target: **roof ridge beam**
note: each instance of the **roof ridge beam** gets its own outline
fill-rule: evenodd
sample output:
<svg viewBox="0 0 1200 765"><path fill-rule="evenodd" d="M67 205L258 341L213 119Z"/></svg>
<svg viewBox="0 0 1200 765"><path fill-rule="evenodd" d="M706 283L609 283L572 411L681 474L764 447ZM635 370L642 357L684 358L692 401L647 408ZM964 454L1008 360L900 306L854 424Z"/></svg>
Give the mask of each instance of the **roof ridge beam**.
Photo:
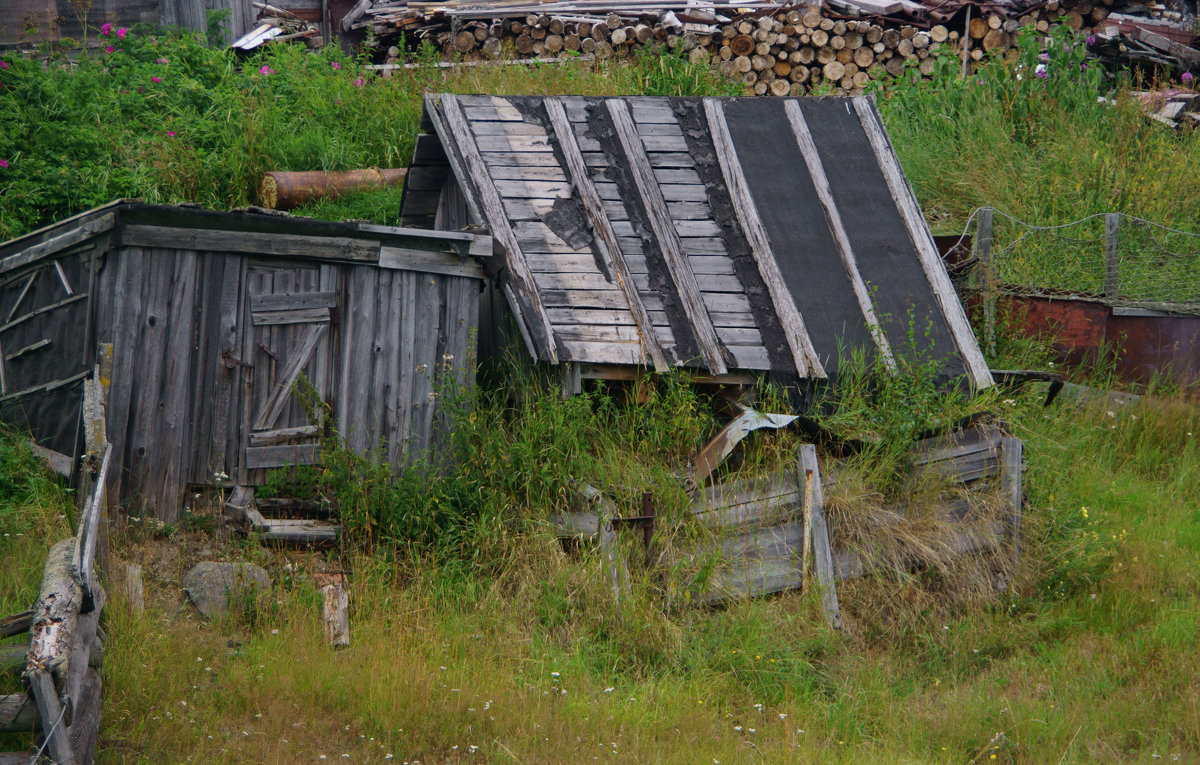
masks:
<svg viewBox="0 0 1200 765"><path fill-rule="evenodd" d="M723 102L714 98L704 98L703 103L715 151L732 203L774 307L792 354L797 371L801 377L827 377L826 373L813 345L802 316L775 260L770 241L753 200L725 119Z"/></svg>
<svg viewBox="0 0 1200 765"><path fill-rule="evenodd" d="M830 185L813 138L797 100L785 98L784 109L818 196L840 257L847 273L867 326L889 370L895 370L896 364L888 341L876 315L867 287L858 268L849 238L835 203Z"/></svg>
<svg viewBox="0 0 1200 765"><path fill-rule="evenodd" d="M679 235L670 217L666 203L627 105L623 99L610 98L605 100L607 110L613 122L620 146L630 168L634 183L663 256L696 340L706 367L712 374L725 374L728 369L716 331L703 300L696 277L690 266Z"/></svg>
<svg viewBox="0 0 1200 765"><path fill-rule="evenodd" d="M574 131L568 119L563 103L557 98L544 98L543 102L553 134L557 139L568 169L568 176L579 195L597 237L596 242L601 257L610 267L629 304L644 352L649 357L656 372L667 372L669 365L660 345L652 322L639 294L602 201L590 177Z"/></svg>

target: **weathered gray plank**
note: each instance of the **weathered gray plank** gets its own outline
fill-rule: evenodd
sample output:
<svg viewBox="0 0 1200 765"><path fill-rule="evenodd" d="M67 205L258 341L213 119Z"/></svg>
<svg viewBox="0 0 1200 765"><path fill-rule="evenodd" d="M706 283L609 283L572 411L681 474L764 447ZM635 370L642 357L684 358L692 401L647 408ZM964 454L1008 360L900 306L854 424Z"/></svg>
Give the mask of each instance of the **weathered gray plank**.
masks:
<svg viewBox="0 0 1200 765"><path fill-rule="evenodd" d="M615 276L619 289L624 292L637 330L638 338L656 371L663 372L668 369L668 364L639 293L639 289L634 283L612 224L596 191L561 102L556 99L545 99L544 103L554 133L558 140L573 182L598 238L596 245L602 258Z"/></svg>
<svg viewBox="0 0 1200 765"><path fill-rule="evenodd" d="M706 366L714 374L724 374L728 369L721 352L720 344L700 294L700 288L687 260L680 238L668 214L663 190L656 181L645 151L641 147L626 103L618 99L610 99L605 103L615 128L622 151L628 162L640 198L663 255L681 303Z"/></svg>
<svg viewBox="0 0 1200 765"><path fill-rule="evenodd" d="M570 184L566 182L519 180L494 180L493 184L498 194L504 198L529 198L544 199L565 198L570 196L571 190Z"/></svg>
<svg viewBox="0 0 1200 765"><path fill-rule="evenodd" d="M0 275L12 272L41 260L65 249L111 229L114 225L115 217L113 213L106 213L98 218L83 223L63 233L9 255L0 261Z"/></svg>
<svg viewBox="0 0 1200 765"><path fill-rule="evenodd" d="M1002 494L1009 507L1009 517L1006 523L1007 529L1014 546L1014 555L1019 557L1021 546L1021 528L1024 496L1022 475L1023 471L1023 443L1019 438L1005 437L1001 440L1002 454L1000 481Z"/></svg>
<svg viewBox="0 0 1200 765"><path fill-rule="evenodd" d="M773 254L770 241L753 201L725 120L723 105L715 99L704 99L704 107L717 158L734 208L764 282L792 354L797 371L801 377L826 377L825 373L801 314L789 290Z"/></svg>
<svg viewBox="0 0 1200 765"><path fill-rule="evenodd" d="M783 105L793 133L810 174L814 188L824 210L832 235L868 328L885 363L889 369L895 369L895 361L888 341L876 316L869 292L858 269L850 241L836 206L828 178L813 138L799 105L794 99L788 99Z"/></svg>
<svg viewBox="0 0 1200 765"><path fill-rule="evenodd" d="M821 588L822 604L832 626L837 629L841 628L840 611L837 598L834 563L824 508L823 490L815 445L803 444L799 448L798 471L799 484L805 488L806 517L812 521L808 535L813 547L818 584Z"/></svg>
<svg viewBox="0 0 1200 765"><path fill-rule="evenodd" d="M250 308L251 312L291 311L320 308L333 308L337 305L336 295L331 292L302 292L286 294L271 294L251 295L250 300Z"/></svg>
<svg viewBox="0 0 1200 765"><path fill-rule="evenodd" d="M320 463L320 445L311 443L253 447L247 447L245 451L245 467L250 470L289 466L294 465L308 465Z"/></svg>
<svg viewBox="0 0 1200 765"><path fill-rule="evenodd" d="M256 312L252 314L252 326L260 326L306 324L321 322L329 322L331 318L330 308L310 308L308 309Z"/></svg>
<svg viewBox="0 0 1200 765"><path fill-rule="evenodd" d="M379 267L384 268L447 275L472 277L478 279L486 278L483 268L477 260L460 258L455 256L421 250L407 249L385 245L380 248Z"/></svg>
<svg viewBox="0 0 1200 765"><path fill-rule="evenodd" d="M358 262L377 262L379 252L379 242L341 237L324 237L182 228L144 225L127 225L122 228L122 244L185 250L205 250L244 253L266 256L277 256Z"/></svg>
<svg viewBox="0 0 1200 765"><path fill-rule="evenodd" d="M253 423L254 430L264 430L272 427L278 418L292 394L292 387L296 382L301 372L309 362L321 342L325 338L328 327L328 323L318 323L308 326L303 338L291 352L286 364L279 372L279 378L270 387L270 393Z"/></svg>
<svg viewBox="0 0 1200 765"><path fill-rule="evenodd" d="M577 340L571 341L563 340L562 345L565 357L571 361L582 363L636 365L641 364L642 352L640 342L594 342Z"/></svg>
<svg viewBox="0 0 1200 765"><path fill-rule="evenodd" d="M870 99L861 96L853 98L854 107L874 154L915 246L922 266L934 295L946 319L961 355L977 387L982 388L993 384L991 373L979 347L965 312L951 281L920 209L918 201L901 168L889 138Z"/></svg>

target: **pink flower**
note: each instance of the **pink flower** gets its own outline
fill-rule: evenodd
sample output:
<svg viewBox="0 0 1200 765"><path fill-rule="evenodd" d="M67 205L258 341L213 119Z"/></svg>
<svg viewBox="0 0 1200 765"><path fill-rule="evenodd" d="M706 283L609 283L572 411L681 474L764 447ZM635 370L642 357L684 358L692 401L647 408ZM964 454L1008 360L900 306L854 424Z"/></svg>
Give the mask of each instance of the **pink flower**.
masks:
<svg viewBox="0 0 1200 765"><path fill-rule="evenodd" d="M157 76L151 76L151 81L157 84L162 82L162 78Z"/></svg>
<svg viewBox="0 0 1200 765"><path fill-rule="evenodd" d="M105 47L105 52L108 53L114 53L115 49L113 46L110 45Z"/></svg>
<svg viewBox="0 0 1200 765"><path fill-rule="evenodd" d="M156 63L161 64L169 64L168 59L164 58L158 58L157 60L156 58Z"/></svg>
<svg viewBox="0 0 1200 765"><path fill-rule="evenodd" d="M355 80L353 84L357 87L361 88L364 84L364 79L360 77Z"/></svg>
<svg viewBox="0 0 1200 765"><path fill-rule="evenodd" d="M121 28L117 30L117 35L119 39L124 39L130 29L126 28Z"/></svg>
<svg viewBox="0 0 1200 765"><path fill-rule="evenodd" d="M167 130L169 131L166 131L166 135L169 137L176 137L177 133L174 131Z"/></svg>
<svg viewBox="0 0 1200 765"><path fill-rule="evenodd" d="M5 61L0 60L0 69L8 69L10 65Z"/></svg>
<svg viewBox="0 0 1200 765"><path fill-rule="evenodd" d="M332 62L332 67L334 70L338 70L342 69L340 63L335 61L336 62Z"/></svg>
<svg viewBox="0 0 1200 765"><path fill-rule="evenodd" d="M1193 78L1192 72L1184 72L1181 76L1182 81L1186 83L1190 83Z"/></svg>
<svg viewBox="0 0 1200 765"><path fill-rule="evenodd" d="M112 23L104 23L100 28L101 34L106 36L111 34L112 30Z"/></svg>
<svg viewBox="0 0 1200 765"><path fill-rule="evenodd" d="M0 159L0 169L6 169L9 167L9 163L6 160Z"/></svg>
<svg viewBox="0 0 1200 765"><path fill-rule="evenodd" d="M260 74L267 75L273 74L275 72L267 65L263 65L259 71Z"/></svg>

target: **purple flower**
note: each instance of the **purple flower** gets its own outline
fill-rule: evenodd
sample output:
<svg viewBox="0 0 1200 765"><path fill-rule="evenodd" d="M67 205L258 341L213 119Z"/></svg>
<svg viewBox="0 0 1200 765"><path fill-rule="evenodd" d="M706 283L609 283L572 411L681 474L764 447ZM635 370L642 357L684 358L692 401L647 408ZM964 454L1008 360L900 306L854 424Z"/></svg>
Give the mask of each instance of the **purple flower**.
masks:
<svg viewBox="0 0 1200 765"><path fill-rule="evenodd" d="M361 88L364 84L364 79L360 77L355 80L353 84L357 87Z"/></svg>
<svg viewBox="0 0 1200 765"><path fill-rule="evenodd" d="M107 36L111 34L112 30L112 23L104 23L100 28L101 34Z"/></svg>
<svg viewBox="0 0 1200 765"><path fill-rule="evenodd" d="M1081 71L1085 71L1089 68L1087 62L1083 62L1080 64L1081 70Z"/></svg>
<svg viewBox="0 0 1200 765"><path fill-rule="evenodd" d="M162 82L162 78L157 76L151 76L151 81L157 84Z"/></svg>
<svg viewBox="0 0 1200 765"><path fill-rule="evenodd" d="M1038 57L1040 61L1046 62L1049 61L1049 55L1046 51L1042 53L1040 53Z"/></svg>
<svg viewBox="0 0 1200 765"><path fill-rule="evenodd" d="M164 58L158 58L157 60L156 58L156 63L161 64L169 64L168 59Z"/></svg>
<svg viewBox="0 0 1200 765"><path fill-rule="evenodd" d="M1186 83L1190 83L1193 78L1192 72L1184 72L1181 76L1181 80Z"/></svg>
<svg viewBox="0 0 1200 765"><path fill-rule="evenodd" d="M1096 37L1093 35L1089 35L1086 41L1088 46L1095 45L1096 41Z"/></svg>
<svg viewBox="0 0 1200 765"><path fill-rule="evenodd" d="M169 130L165 132L168 137L176 137L177 133L174 131Z"/></svg>
<svg viewBox="0 0 1200 765"><path fill-rule="evenodd" d="M8 69L10 65L9 64L8 62L0 60L0 69Z"/></svg>
<svg viewBox="0 0 1200 765"><path fill-rule="evenodd" d="M341 67L340 63L335 61L331 65L334 70L339 70L342 68Z"/></svg>
<svg viewBox="0 0 1200 765"><path fill-rule="evenodd" d="M0 169L6 169L9 167L9 163L6 160L0 159Z"/></svg>
<svg viewBox="0 0 1200 765"><path fill-rule="evenodd" d="M1035 76L1040 79L1045 79L1049 76L1045 70L1035 72Z"/></svg>
<svg viewBox="0 0 1200 765"><path fill-rule="evenodd" d="M117 35L119 39L124 39L127 34L128 34L129 30L128 28L121 28L117 30Z"/></svg>
<svg viewBox="0 0 1200 765"><path fill-rule="evenodd" d="M273 74L275 72L267 65L263 65L259 71L260 74L267 75Z"/></svg>
<svg viewBox="0 0 1200 765"><path fill-rule="evenodd" d="M106 53L114 53L115 49L113 46L110 45L105 47L105 49L104 49Z"/></svg>

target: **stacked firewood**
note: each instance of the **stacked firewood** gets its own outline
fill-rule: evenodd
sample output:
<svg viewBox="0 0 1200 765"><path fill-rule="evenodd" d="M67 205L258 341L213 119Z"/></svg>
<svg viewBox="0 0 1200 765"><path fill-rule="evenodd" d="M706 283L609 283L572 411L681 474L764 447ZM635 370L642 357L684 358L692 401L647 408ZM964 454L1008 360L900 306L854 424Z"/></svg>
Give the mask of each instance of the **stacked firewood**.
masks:
<svg viewBox="0 0 1200 765"><path fill-rule="evenodd" d="M686 52L693 61L711 61L722 73L743 83L748 94L799 95L819 86L841 93L860 94L870 81L912 71L914 76L931 77L941 57L965 69L989 56L1015 58L1020 34L1045 35L1052 26L1063 24L1086 34L1108 17L1111 6L1127 0L1058 0L1012 5L1009 14L964 5L925 9L910 2L906 14L859 16L851 0L839 4L847 13L836 13L828 7L760 5L738 6L741 15L721 16L717 6L670 6L663 0L649 0L646 8L622 7L607 13L596 13L597 0L582 0L577 8L563 1L544 4L537 10L498 3L489 8L394 1L371 6L364 0L362 13L343 22L346 27L371 29L377 40L397 42L402 31L409 43L427 38L446 56L470 61L585 56L599 60L629 56L642 47L658 46ZM397 44L388 49L387 63L398 62L404 52Z"/></svg>

